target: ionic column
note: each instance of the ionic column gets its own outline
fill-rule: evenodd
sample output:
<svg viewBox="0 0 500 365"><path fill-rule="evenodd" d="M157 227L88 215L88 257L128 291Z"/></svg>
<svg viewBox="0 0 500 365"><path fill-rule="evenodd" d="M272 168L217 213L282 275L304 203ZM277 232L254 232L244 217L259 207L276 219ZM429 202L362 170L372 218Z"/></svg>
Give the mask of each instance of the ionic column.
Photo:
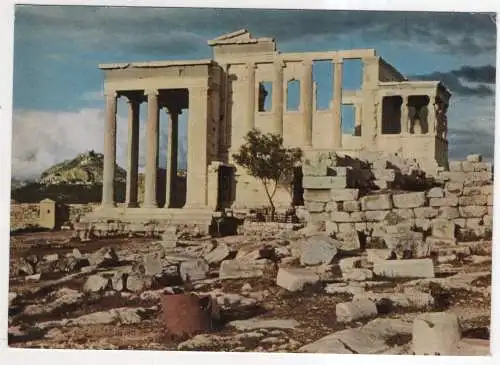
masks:
<svg viewBox="0 0 500 365"><path fill-rule="evenodd" d="M158 154L159 123L158 92L159 91L155 89L146 91L148 106L146 140L147 140L145 182L144 207L149 208L157 207L156 186L157 182Z"/></svg>
<svg viewBox="0 0 500 365"><path fill-rule="evenodd" d="M116 124L117 102L117 94L114 90L106 93L105 97L106 109L106 119L105 124L104 145L103 179L102 196L102 207L111 207L115 206L114 197L115 163L116 163Z"/></svg>
<svg viewBox="0 0 500 365"><path fill-rule="evenodd" d="M255 78L255 63L252 62L247 64L248 91L247 100L247 112L246 129L243 134L243 138L247 133L254 128L255 108L256 91Z"/></svg>
<svg viewBox="0 0 500 365"><path fill-rule="evenodd" d="M409 121L408 100L408 96L406 95L404 96L403 97L403 101L401 107L401 134L408 134L409 130Z"/></svg>
<svg viewBox="0 0 500 365"><path fill-rule="evenodd" d="M304 141L304 146L312 146L312 122L313 90L313 85L312 64L312 60L304 60L304 72L303 77L301 83L301 94L300 98L302 115L303 115Z"/></svg>
<svg viewBox="0 0 500 365"><path fill-rule="evenodd" d="M140 102L130 96L127 101L128 105L128 151L127 168L126 191L126 207L138 207L137 197L138 199L138 164L139 154L138 156L139 148L139 120Z"/></svg>
<svg viewBox="0 0 500 365"><path fill-rule="evenodd" d="M280 135L283 135L283 80L283 64L279 61L275 63L275 80L273 90L273 94L272 105L274 112L274 132Z"/></svg>
<svg viewBox="0 0 500 365"><path fill-rule="evenodd" d="M178 143L178 118L180 111L173 109L167 109L170 116L168 126L168 143L167 150L166 173L166 193L165 208L172 207L173 194L174 190L174 186L177 174L177 163L178 155L177 157Z"/></svg>
<svg viewBox="0 0 500 365"><path fill-rule="evenodd" d="M341 118L342 96L342 82L343 64L342 60L334 60L334 83L333 88L334 92L333 103L333 124L335 132L333 138L333 148L342 148L342 129Z"/></svg>

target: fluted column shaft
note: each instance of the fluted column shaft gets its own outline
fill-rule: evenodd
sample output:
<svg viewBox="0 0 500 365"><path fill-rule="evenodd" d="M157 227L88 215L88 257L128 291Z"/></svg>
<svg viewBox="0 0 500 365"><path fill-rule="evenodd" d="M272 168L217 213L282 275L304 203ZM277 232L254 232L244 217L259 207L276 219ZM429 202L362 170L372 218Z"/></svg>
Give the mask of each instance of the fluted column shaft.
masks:
<svg viewBox="0 0 500 365"><path fill-rule="evenodd" d="M172 207L173 195L176 177L177 177L177 162L178 158L177 154L178 146L178 117L180 113L177 109L169 109L168 112L170 116L168 127L168 143L167 150L166 173L166 196L165 207L167 208Z"/></svg>
<svg viewBox="0 0 500 365"><path fill-rule="evenodd" d="M158 91L158 90L146 90L148 106L146 141L147 139L146 158L145 185L144 202L144 207L151 208L157 207L157 193L156 189L157 183L158 155L159 125Z"/></svg>
<svg viewBox="0 0 500 365"><path fill-rule="evenodd" d="M105 94L106 112L105 130L104 139L104 151L103 174L102 207L111 207L115 205L114 198L115 162L116 164L116 123L117 101L117 93L113 91Z"/></svg>
<svg viewBox="0 0 500 365"><path fill-rule="evenodd" d="M138 181L139 139L139 120L140 102L132 98L127 99L128 105L128 151L127 168L126 191L126 207L138 207Z"/></svg>

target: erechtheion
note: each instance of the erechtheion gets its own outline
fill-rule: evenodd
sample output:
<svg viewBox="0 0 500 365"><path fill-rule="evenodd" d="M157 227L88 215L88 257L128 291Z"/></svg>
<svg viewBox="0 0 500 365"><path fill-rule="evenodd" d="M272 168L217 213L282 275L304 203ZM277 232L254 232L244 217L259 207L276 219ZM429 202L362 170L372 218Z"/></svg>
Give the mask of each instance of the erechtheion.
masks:
<svg viewBox="0 0 500 365"><path fill-rule="evenodd" d="M127 216L132 217L165 218L187 214L193 219L207 215L220 208L234 207L249 208L268 203L259 183L247 175L244 170L234 165L231 156L240 146L246 133L253 128L282 135L287 146L299 146L307 157L319 152L330 151L355 156L362 151L390 151L406 158L416 159L425 171L432 171L448 165L447 120L445 116L451 94L441 83L432 81L420 82L410 81L370 49L360 49L299 53L280 53L273 38L253 38L247 30L240 30L207 42L213 51L212 59L181 61L164 61L105 64L98 66L103 70L106 107L103 191L101 217ZM125 207L118 208L114 200L114 180L116 153L116 110L118 97L124 97L129 105L128 171ZM177 208L172 202L172 196L177 193L173 187L177 176L177 138L179 114L188 109L187 138L187 179L185 205ZM313 77L313 64L316 60L332 62L332 98L329 108L319 110L316 106L316 84ZM146 157L144 202L138 203L139 106L147 108L147 130ZM169 114L169 138L166 185L158 188L159 116L162 109ZM362 84L358 90L342 90L344 60L359 59L363 66ZM355 126L351 134L343 134L341 109L347 104L354 108ZM292 82L299 88L298 107L290 111L286 103ZM289 195L279 193L277 201L289 205ZM164 194L165 206L158 206L159 194ZM272 85L271 93L262 86L266 83ZM264 107L266 97L271 107Z"/></svg>

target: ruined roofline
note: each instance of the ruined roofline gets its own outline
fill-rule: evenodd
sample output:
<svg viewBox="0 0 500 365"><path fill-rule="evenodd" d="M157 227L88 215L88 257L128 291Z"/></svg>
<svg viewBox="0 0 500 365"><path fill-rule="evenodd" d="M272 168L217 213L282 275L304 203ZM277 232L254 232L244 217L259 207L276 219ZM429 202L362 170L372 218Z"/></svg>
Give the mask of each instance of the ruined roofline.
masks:
<svg viewBox="0 0 500 365"><path fill-rule="evenodd" d="M230 33L224 34L214 39L206 41L209 46L236 44L254 44L262 42L271 43L275 42L274 38L270 37L265 37L253 38L248 29L244 28Z"/></svg>
<svg viewBox="0 0 500 365"><path fill-rule="evenodd" d="M212 59L202 59L198 60L189 60L167 61L151 61L143 62L121 63L98 64L99 69L105 70L116 69L139 68L156 68L169 67L180 66L203 65L210 65L215 63Z"/></svg>
<svg viewBox="0 0 500 365"><path fill-rule="evenodd" d="M408 78L404 75L394 66L387 61L383 58L379 56L379 60L380 64L388 68L398 76L404 80L404 81L408 81Z"/></svg>

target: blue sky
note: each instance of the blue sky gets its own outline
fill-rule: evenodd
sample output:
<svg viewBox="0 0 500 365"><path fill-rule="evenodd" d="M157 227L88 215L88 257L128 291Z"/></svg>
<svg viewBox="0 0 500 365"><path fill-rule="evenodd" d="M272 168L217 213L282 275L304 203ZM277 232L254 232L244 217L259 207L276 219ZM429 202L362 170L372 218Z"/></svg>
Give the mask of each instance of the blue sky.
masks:
<svg viewBox="0 0 500 365"><path fill-rule="evenodd" d="M156 60L210 58L212 52L206 41L222 34L246 27L254 36L274 36L281 52L291 52L361 48L375 48L380 55L408 77L443 80L453 93L449 114L450 158L462 158L469 153L479 152L489 159L493 156L494 98L496 51L496 30L491 14L336 11L306 11L218 9L122 8L35 5L16 7L14 35L13 144L13 176L21 179L37 177L48 166L89 149L103 150L103 121L102 72L97 68L98 63ZM120 102L118 110L118 162L124 167L126 148L126 110L124 102ZM345 74L345 84L354 84L360 73L354 67ZM320 84L329 77L327 68L319 67L315 77ZM160 146L165 150L166 139L163 132ZM162 115L162 128L166 127L166 115Z"/></svg>

